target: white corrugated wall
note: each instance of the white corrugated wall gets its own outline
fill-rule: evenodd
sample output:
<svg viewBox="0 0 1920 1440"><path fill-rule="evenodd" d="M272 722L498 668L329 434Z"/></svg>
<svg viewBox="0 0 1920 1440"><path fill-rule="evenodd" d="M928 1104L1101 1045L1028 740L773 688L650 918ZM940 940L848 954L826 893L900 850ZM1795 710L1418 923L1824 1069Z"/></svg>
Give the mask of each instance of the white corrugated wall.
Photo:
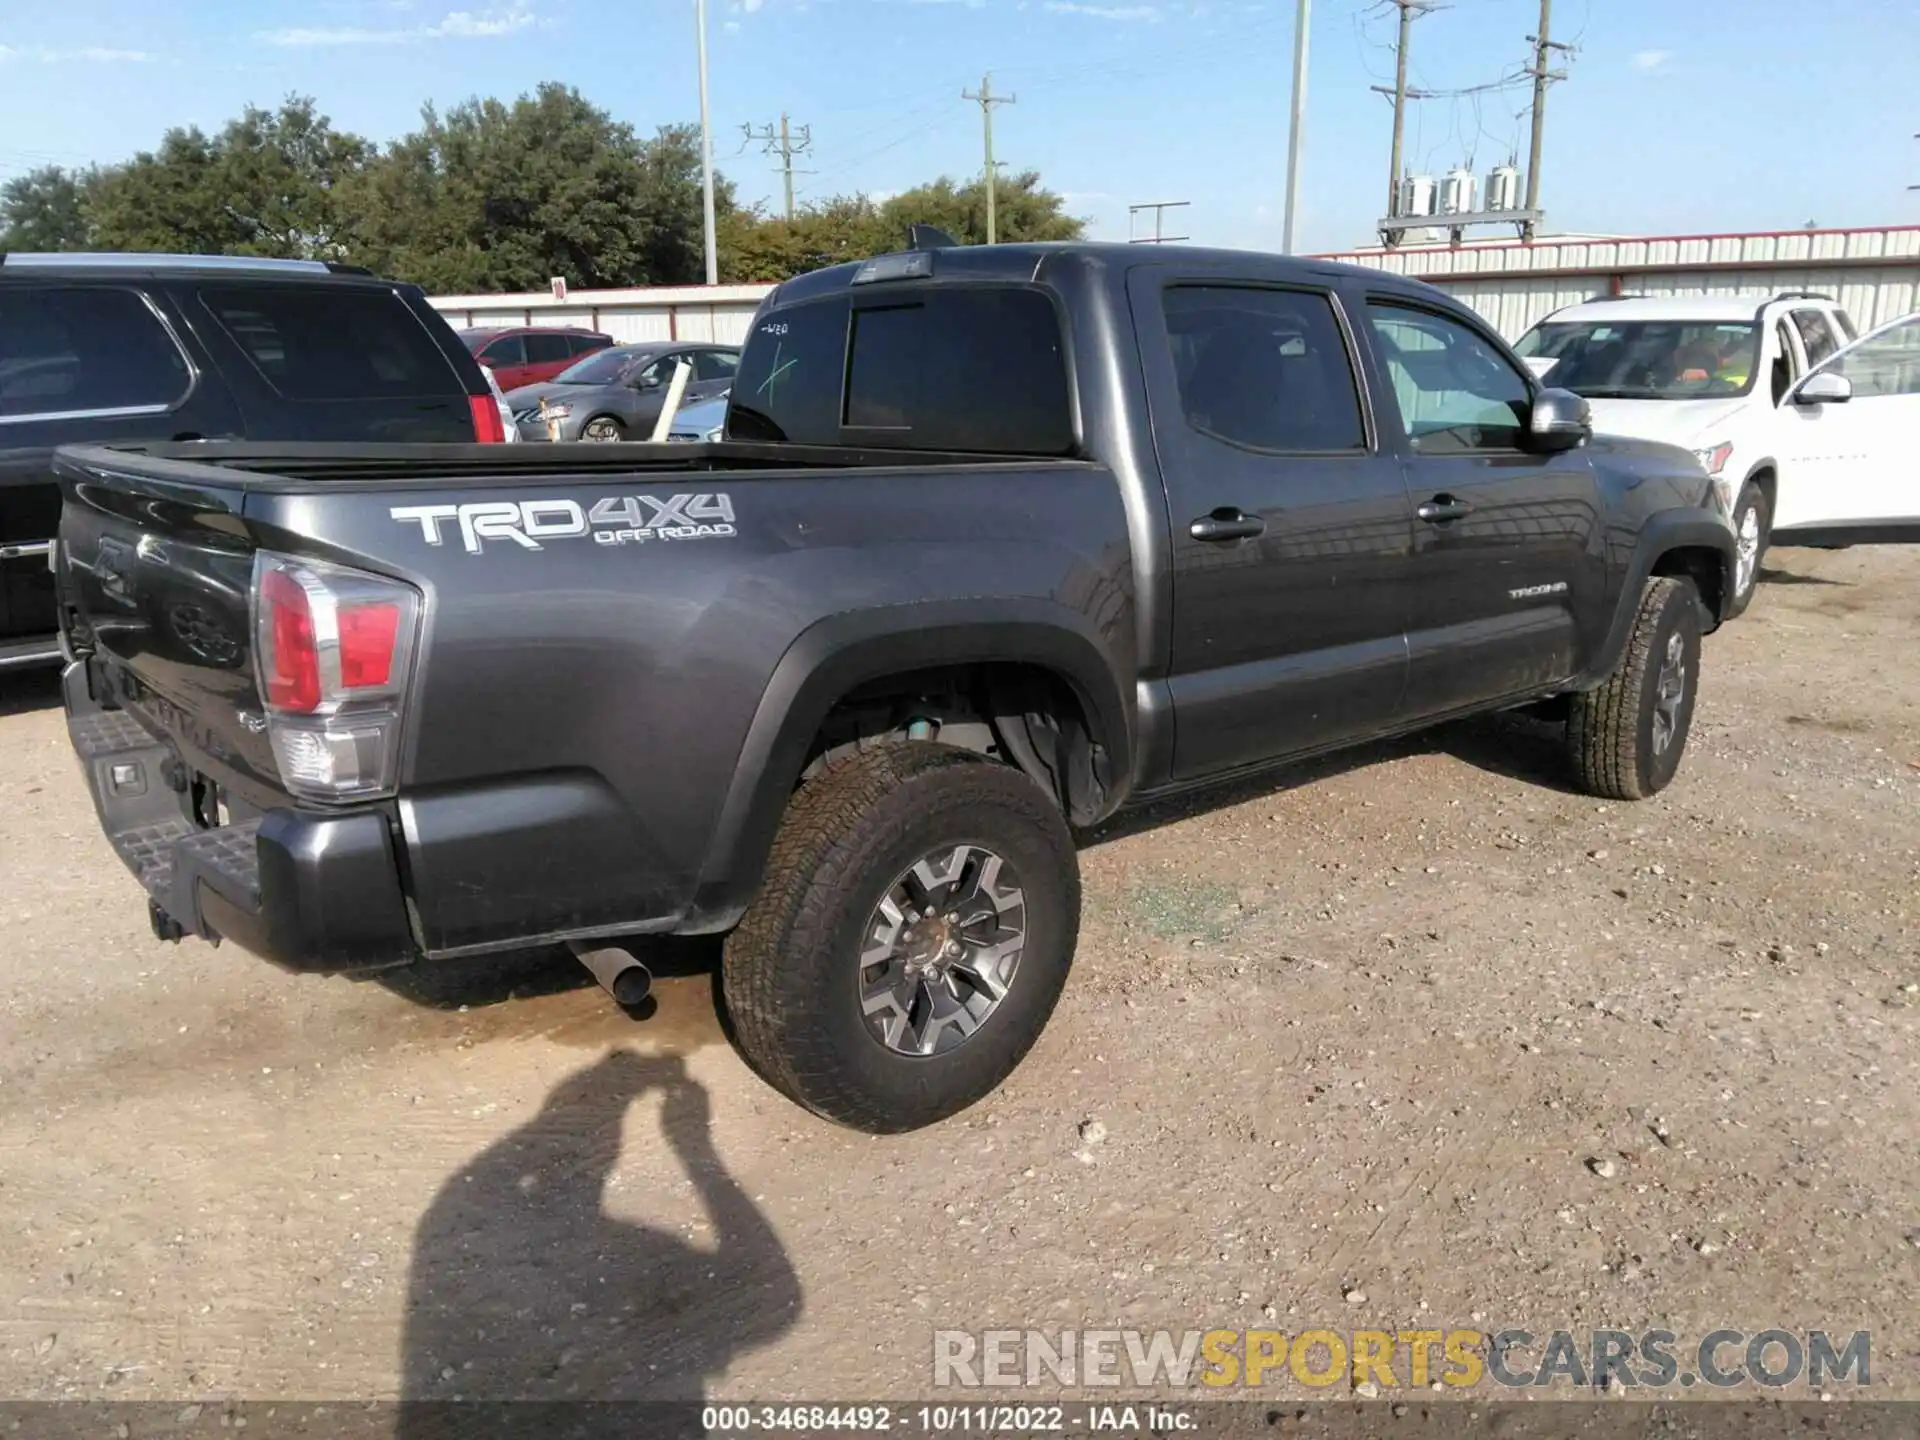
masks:
<svg viewBox="0 0 1920 1440"><path fill-rule="evenodd" d="M609 334L622 343L679 340L742 344L752 316L771 285L739 285L735 286L573 291L564 302L556 302L549 293L430 297L430 301L456 329L498 326L550 325L586 328Z"/></svg>
<svg viewBox="0 0 1920 1440"><path fill-rule="evenodd" d="M1863 331L1920 309L1920 226L1855 231L1799 231L1774 234L1653 238L1571 237L1528 245L1498 244L1357 251L1319 257L1350 262L1428 280L1458 297L1512 339L1555 309L1614 290L1658 296L1700 294L1765 296L1789 289L1834 294Z"/></svg>

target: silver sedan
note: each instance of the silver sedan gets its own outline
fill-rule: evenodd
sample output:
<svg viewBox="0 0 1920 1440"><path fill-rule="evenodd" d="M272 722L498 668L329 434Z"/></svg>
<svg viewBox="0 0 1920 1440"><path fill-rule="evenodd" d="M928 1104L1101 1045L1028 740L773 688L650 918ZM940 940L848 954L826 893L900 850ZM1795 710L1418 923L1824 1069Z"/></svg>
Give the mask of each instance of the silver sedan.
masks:
<svg viewBox="0 0 1920 1440"><path fill-rule="evenodd" d="M649 439L662 408L675 370L682 362L692 366L692 376L680 403L686 407L725 392L731 384L739 353L736 348L709 344L654 342L607 348L581 360L553 380L516 389L507 395L521 439L531 441L561 440L616 441Z"/></svg>

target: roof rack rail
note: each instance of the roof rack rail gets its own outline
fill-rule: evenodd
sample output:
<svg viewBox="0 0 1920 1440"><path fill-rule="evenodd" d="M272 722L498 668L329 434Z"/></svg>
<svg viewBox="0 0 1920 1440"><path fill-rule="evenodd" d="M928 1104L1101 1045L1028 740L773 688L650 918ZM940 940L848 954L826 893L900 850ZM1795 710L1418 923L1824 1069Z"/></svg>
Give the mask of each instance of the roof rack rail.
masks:
<svg viewBox="0 0 1920 1440"><path fill-rule="evenodd" d="M1773 295L1770 302L1775 301L1793 299L1808 299L1825 301L1838 304L1837 298L1830 294L1804 290L1783 290Z"/></svg>
<svg viewBox="0 0 1920 1440"><path fill-rule="evenodd" d="M327 274L332 268L331 263L315 260L260 258L244 256L109 252L12 252L0 254L0 263L11 269L195 269L212 271L287 272L309 274Z"/></svg>

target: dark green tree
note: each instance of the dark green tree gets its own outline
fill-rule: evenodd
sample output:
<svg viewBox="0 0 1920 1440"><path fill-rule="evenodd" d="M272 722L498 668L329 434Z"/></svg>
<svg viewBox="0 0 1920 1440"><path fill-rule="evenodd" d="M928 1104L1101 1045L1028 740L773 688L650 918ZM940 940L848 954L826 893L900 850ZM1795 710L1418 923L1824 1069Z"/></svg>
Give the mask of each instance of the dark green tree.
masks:
<svg viewBox="0 0 1920 1440"><path fill-rule="evenodd" d="M356 248L357 207L351 202L374 148L363 138L335 130L309 97L291 96L274 112L250 106L212 138L195 127L167 130L156 152L141 152L125 164L101 171L87 188L85 203L93 245L103 249L238 254L286 258L346 259Z"/></svg>
<svg viewBox="0 0 1920 1440"><path fill-rule="evenodd" d="M69 251L89 249L90 231L85 209L85 192L95 172L69 171L57 166L47 166L16 177L0 185L0 250L23 251Z"/></svg>
<svg viewBox="0 0 1920 1440"><path fill-rule="evenodd" d="M945 177L878 203L863 195L841 196L801 208L790 221L756 211L737 211L722 231L723 278L738 281L778 281L806 271L903 247L912 223L933 224L964 244L986 243L985 194L981 181L958 183ZM1063 198L1042 186L1035 171L1002 178L996 190L996 232L1000 242L1081 239L1085 222L1066 214Z"/></svg>
<svg viewBox="0 0 1920 1440"><path fill-rule="evenodd" d="M471 99L442 116L428 106L420 129L392 145L367 176L365 262L444 294L538 289L557 275L582 288L699 282L704 277L701 188L696 130L668 126L649 141L564 85L549 83L511 103ZM731 191L720 181L716 208L731 210Z"/></svg>
<svg viewBox="0 0 1920 1440"><path fill-rule="evenodd" d="M986 242L986 194L983 181L976 179L960 183L945 177L892 197L880 208L884 222L902 235L910 223L928 223L946 231L963 244L977 244ZM1064 198L1042 186L1037 172L1025 171L999 178L995 190L996 237L1001 243L1076 240L1084 236L1085 222L1066 213Z"/></svg>

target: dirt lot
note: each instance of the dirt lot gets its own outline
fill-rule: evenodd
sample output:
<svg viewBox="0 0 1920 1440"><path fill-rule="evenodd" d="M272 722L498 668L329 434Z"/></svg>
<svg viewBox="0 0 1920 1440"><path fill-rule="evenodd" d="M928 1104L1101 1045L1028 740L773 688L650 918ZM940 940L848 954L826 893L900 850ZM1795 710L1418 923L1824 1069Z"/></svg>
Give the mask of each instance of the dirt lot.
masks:
<svg viewBox="0 0 1920 1440"><path fill-rule="evenodd" d="M231 948L154 943L137 890L98 836L47 683L0 689L0 874L5 878L0 1077L0 1396L161 1398L659 1394L749 1398L927 1397L934 1328L1456 1326L1872 1329L1875 1393L1920 1397L1909 1319L1920 1252L1920 905L1920 551L1784 552L1750 615L1708 642L1702 706L1681 781L1654 803L1606 806L1564 790L1550 731L1520 719L1473 723L1128 821L1086 848L1087 918L1076 976L1050 1030L1008 1089L960 1120L905 1138L874 1140L817 1123L754 1080L725 1044L703 975L663 981L656 1015L629 1020L566 961L477 967L389 984L289 977Z"/></svg>

